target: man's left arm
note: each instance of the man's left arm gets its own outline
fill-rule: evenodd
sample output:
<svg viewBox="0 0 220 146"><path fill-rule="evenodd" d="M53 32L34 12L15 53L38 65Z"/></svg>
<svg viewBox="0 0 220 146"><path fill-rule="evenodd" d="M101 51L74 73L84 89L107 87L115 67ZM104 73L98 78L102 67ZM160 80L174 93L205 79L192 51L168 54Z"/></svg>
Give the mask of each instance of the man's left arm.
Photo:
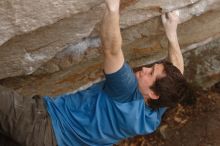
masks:
<svg viewBox="0 0 220 146"><path fill-rule="evenodd" d="M165 14L162 15L162 21L165 29L166 35L168 39L169 44L168 49L168 57L171 63L179 69L182 74L183 74L184 70L184 63L182 53L178 42L177 31L177 26L179 22L179 18L176 13L178 11L175 11L167 13L167 15Z"/></svg>

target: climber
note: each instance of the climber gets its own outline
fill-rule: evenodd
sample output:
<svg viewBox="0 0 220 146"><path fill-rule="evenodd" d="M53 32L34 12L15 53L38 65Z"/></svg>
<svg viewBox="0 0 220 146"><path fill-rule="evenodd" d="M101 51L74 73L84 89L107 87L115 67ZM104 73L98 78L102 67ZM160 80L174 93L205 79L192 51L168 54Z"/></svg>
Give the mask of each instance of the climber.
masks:
<svg viewBox="0 0 220 146"><path fill-rule="evenodd" d="M120 0L105 0L107 6L102 23L101 30L101 36L104 58L104 63L103 67L105 76L105 80L95 84L85 90L79 91L75 93L64 94L53 98L46 96L42 98L38 96L29 99L22 96L10 89L0 86L0 132L6 136L10 137L15 141L24 146L80 146L85 145L92 146L111 145L116 143L122 139L138 135L143 135L151 133L155 131L159 125L162 117L167 108L173 107L177 104L186 100L190 92L186 81L183 76L184 68L183 59L178 42L176 28L177 30L178 18L175 12L171 12L166 15L162 13L162 20L169 43L168 52L168 56L170 63L166 61L162 61L154 64L150 67L143 67L138 71L134 73L125 61L122 49L122 39L119 24L119 10Z"/></svg>

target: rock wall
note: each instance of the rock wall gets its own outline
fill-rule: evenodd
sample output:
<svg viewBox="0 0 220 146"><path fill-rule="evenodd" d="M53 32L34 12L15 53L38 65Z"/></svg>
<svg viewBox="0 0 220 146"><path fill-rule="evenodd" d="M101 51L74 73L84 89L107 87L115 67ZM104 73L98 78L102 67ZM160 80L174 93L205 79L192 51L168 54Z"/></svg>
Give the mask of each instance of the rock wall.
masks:
<svg viewBox="0 0 220 146"><path fill-rule="evenodd" d="M35 94L48 95L56 95L64 92L68 92L78 88L90 82L94 82L97 78L102 77L102 68L101 70L102 58L100 47L99 26L105 7L103 0L52 0L36 1L16 0L12 1L8 0L0 1L0 69L0 83L4 85L15 89L22 94L26 96L31 96ZM220 51L220 0L169 0L165 1L161 0L121 0L121 21L120 21L123 39L123 50L127 60L133 67L154 62L161 59L165 58L167 54L167 42L161 22L160 15L163 13L174 10L178 10L180 15L181 23L178 28L178 32L179 40L184 56L186 71L186 77L190 81L205 87L219 80L220 70Z"/></svg>

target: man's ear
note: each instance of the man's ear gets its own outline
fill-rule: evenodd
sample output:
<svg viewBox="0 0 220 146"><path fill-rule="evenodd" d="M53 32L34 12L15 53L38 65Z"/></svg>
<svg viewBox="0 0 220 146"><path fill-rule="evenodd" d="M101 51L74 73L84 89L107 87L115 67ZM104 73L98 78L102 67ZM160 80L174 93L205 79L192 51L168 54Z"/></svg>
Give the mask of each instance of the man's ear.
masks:
<svg viewBox="0 0 220 146"><path fill-rule="evenodd" d="M160 98L158 97L160 96L156 95L157 94L153 91L150 91L148 94L150 98L155 100Z"/></svg>

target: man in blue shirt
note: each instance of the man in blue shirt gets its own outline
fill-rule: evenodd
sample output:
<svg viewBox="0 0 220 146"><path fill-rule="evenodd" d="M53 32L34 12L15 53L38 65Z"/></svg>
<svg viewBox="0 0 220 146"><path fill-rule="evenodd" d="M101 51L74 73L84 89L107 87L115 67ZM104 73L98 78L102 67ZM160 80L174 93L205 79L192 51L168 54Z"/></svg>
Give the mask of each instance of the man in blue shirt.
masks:
<svg viewBox="0 0 220 146"><path fill-rule="evenodd" d="M156 130L167 107L171 107L185 100L187 96L188 87L183 75L183 60L178 41L176 32L178 21L178 16L173 12L168 13L167 15L163 14L162 19L166 34L169 41L169 47L168 51L170 63L165 61L156 63L150 67L143 67L134 73L127 63L125 63L124 56L121 48L122 41L119 24L119 10L120 0L105 0L107 8L102 22L101 31L104 59L103 67L105 76L105 80L95 84L85 90L58 96L53 98L46 96L42 99L37 96L33 96L33 100L27 101L21 96L7 88L0 87L0 97L5 106L0 106L1 114L0 129L3 134L10 137L17 142L23 145L32 146L50 146L54 145L63 146L108 146L117 143L119 140L137 135L143 135L151 133Z"/></svg>

